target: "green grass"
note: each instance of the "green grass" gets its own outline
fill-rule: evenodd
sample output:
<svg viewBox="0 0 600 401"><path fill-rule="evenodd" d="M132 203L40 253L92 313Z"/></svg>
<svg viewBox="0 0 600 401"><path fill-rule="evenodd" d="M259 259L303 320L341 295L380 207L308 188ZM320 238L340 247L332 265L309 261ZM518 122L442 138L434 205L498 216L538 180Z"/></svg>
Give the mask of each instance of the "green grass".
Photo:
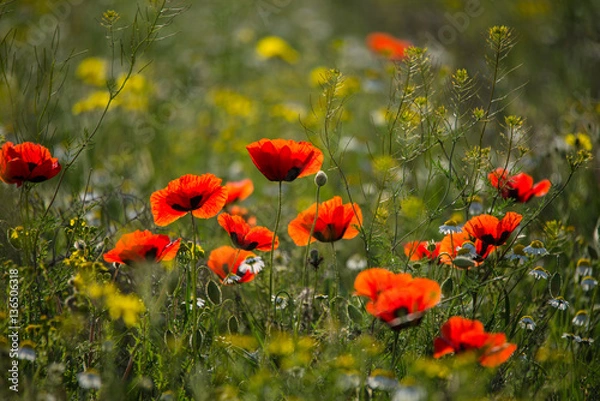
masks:
<svg viewBox="0 0 600 401"><path fill-rule="evenodd" d="M483 4L455 34L455 39L440 47L426 40L468 9L457 1L414 3L374 1L367 11L363 2L201 2L193 4L157 1L121 4L77 2L0 2L0 141L41 143L59 160L63 171L47 182L0 185L0 272L2 284L0 314L0 398L27 400L281 400L600 399L597 286L584 286L597 280L599 241L596 155L600 111L596 73L589 70L598 38L596 4L558 5L543 1ZM149 196L182 175L207 173L231 182L251 177L255 192L239 204L262 226L277 230L280 243L275 253L255 251L267 264L252 282L226 286L207 265L212 250L233 243L215 218L195 219L186 216L165 227L155 226ZM366 311L367 298L355 295L354 282L360 271L374 266L436 281L443 297L416 325L396 331ZM452 218L461 225L472 219L481 212L501 218L510 210L523 216L522 222L481 264L466 270L430 259L410 260L403 247L410 241L442 241L439 227ZM266 179L251 161L245 146L262 138L308 141L323 152L327 183L317 190L312 176L279 185ZM287 233L288 223L314 203L338 196L361 207L363 218L356 238L297 247ZM475 352L434 358L434 340L451 315L480 320L487 332L502 333L518 348L507 361L492 369L479 366ZM131 266L106 263L103 258L122 235L142 229L182 239L175 261ZM522 204L503 197L487 178L498 166L553 182L549 193ZM372 31L386 31L416 44L402 61L392 62L368 50L364 38ZM265 57L256 50L269 35L286 40ZM547 252L511 258L535 240L540 241ZM9 379L11 366L18 366L18 393ZM524 316L536 323L532 330L525 326ZM17 331L19 357L12 346ZM195 297L203 300L201 308L193 307ZM537 280L531 272L547 273Z"/></svg>

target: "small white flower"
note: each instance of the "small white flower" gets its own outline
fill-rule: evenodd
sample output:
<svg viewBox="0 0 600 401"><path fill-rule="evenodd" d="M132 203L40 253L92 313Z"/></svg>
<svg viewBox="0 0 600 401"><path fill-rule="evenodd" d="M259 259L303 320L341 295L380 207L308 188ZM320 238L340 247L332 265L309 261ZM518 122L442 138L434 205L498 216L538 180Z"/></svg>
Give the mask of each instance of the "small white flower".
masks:
<svg viewBox="0 0 600 401"><path fill-rule="evenodd" d="M476 216L481 214L484 212L484 208L482 203L477 201L474 201L470 204L468 214L469 212L469 216Z"/></svg>
<svg viewBox="0 0 600 401"><path fill-rule="evenodd" d="M419 401L427 399L427 393L422 387L414 386L400 385L394 393L392 397L392 401Z"/></svg>
<svg viewBox="0 0 600 401"><path fill-rule="evenodd" d="M536 325L532 317L530 316L524 316L520 319L519 324L521 328L533 331L535 329Z"/></svg>
<svg viewBox="0 0 600 401"><path fill-rule="evenodd" d="M513 245L512 252L506 257L510 260L517 260L520 262L526 262L528 259L527 255L524 251L525 247L521 244L516 244L514 247Z"/></svg>
<svg viewBox="0 0 600 401"><path fill-rule="evenodd" d="M531 244L524 248L523 247L523 252L529 255L536 256L546 255L548 253L544 246L542 242L538 240L533 240Z"/></svg>
<svg viewBox="0 0 600 401"><path fill-rule="evenodd" d="M587 276L591 276L593 272L590 260L588 259L582 258L578 260L576 270L575 279L578 280L580 276L581 277Z"/></svg>
<svg viewBox="0 0 600 401"><path fill-rule="evenodd" d="M241 279L241 277L237 275L233 274L230 274L223 280L223 284L228 285L234 284L240 281Z"/></svg>
<svg viewBox="0 0 600 401"><path fill-rule="evenodd" d="M80 387L84 389L99 389L101 386L101 379L97 372L93 370L86 370L88 371L81 372L77 374L77 379Z"/></svg>
<svg viewBox="0 0 600 401"><path fill-rule="evenodd" d="M22 360L35 361L36 359L36 353L34 349L30 347L26 346L24 347L20 347L18 350L17 358Z"/></svg>
<svg viewBox="0 0 600 401"><path fill-rule="evenodd" d="M394 390L398 388L399 384L398 380L392 377L389 377L385 375L376 375L374 376L369 376L366 381L367 386L372 389L376 390L380 390L389 391Z"/></svg>
<svg viewBox="0 0 600 401"><path fill-rule="evenodd" d="M253 274L257 274L262 271L265 265L261 257L249 257L242 262L238 268L238 273L239 271L242 275L248 272Z"/></svg>
<svg viewBox="0 0 600 401"><path fill-rule="evenodd" d="M354 271L361 270L365 269L367 266L367 260L359 254L354 254L347 260L346 265L347 268Z"/></svg>
<svg viewBox="0 0 600 401"><path fill-rule="evenodd" d="M275 307L277 310L281 310L285 309L288 305L288 301L287 297L272 295L272 302L275 303Z"/></svg>
<svg viewBox="0 0 600 401"><path fill-rule="evenodd" d="M587 311L583 310L579 310L576 314L574 318L572 319L572 323L576 326L585 326L588 322L588 315Z"/></svg>
<svg viewBox="0 0 600 401"><path fill-rule="evenodd" d="M583 290L587 291L591 290L597 286L598 282L594 277L590 276L584 276L580 284Z"/></svg>
<svg viewBox="0 0 600 401"><path fill-rule="evenodd" d="M446 221L444 224L439 227L439 232L442 234L446 235L456 233L461 233L462 231L462 225L460 225L455 221L451 219L451 220Z"/></svg>
<svg viewBox="0 0 600 401"><path fill-rule="evenodd" d="M569 308L569 303L561 297L557 297L552 299L548 301L548 304L555 308L562 311L567 310L568 306Z"/></svg>
<svg viewBox="0 0 600 401"><path fill-rule="evenodd" d="M544 279L548 279L549 275L548 271L543 268L544 267L538 266L531 270L528 274L533 277L537 280Z"/></svg>

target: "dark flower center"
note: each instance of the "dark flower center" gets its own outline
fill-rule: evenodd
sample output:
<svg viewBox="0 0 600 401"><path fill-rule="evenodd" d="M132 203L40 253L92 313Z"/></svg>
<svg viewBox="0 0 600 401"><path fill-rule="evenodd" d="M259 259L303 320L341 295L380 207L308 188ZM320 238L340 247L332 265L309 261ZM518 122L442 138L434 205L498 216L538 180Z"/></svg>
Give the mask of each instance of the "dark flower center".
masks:
<svg viewBox="0 0 600 401"><path fill-rule="evenodd" d="M294 167L289 170L283 180L286 181L292 181L296 179L300 174L302 170L300 167Z"/></svg>
<svg viewBox="0 0 600 401"><path fill-rule="evenodd" d="M201 204L202 199L202 195L196 195L198 196L190 197L189 202L190 206L188 207L175 203L171 205L170 205L172 209L177 210L175 211L186 212L191 211L199 208Z"/></svg>

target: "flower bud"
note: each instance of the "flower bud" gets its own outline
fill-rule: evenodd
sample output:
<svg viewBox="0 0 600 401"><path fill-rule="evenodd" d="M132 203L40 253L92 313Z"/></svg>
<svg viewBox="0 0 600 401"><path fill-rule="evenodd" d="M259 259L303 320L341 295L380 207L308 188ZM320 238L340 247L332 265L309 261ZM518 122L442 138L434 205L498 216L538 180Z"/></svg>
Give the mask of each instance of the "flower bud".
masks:
<svg viewBox="0 0 600 401"><path fill-rule="evenodd" d="M314 180L315 184L319 187L326 185L328 178L327 174L323 171L321 170L317 172L317 173Z"/></svg>

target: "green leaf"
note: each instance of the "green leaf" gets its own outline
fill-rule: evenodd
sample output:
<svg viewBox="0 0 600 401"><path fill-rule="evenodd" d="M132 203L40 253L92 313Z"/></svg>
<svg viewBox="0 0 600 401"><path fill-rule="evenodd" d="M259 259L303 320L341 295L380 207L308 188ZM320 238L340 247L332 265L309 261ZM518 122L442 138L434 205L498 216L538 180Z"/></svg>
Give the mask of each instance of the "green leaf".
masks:
<svg viewBox="0 0 600 401"><path fill-rule="evenodd" d="M222 293L219 285L213 281L211 280L207 282L205 290L206 292L207 297L214 305L218 305L221 304L222 300Z"/></svg>
<svg viewBox="0 0 600 401"><path fill-rule="evenodd" d="M351 304L347 304L347 312L350 319L354 322L358 324L361 324L363 320L363 313L355 306Z"/></svg>

